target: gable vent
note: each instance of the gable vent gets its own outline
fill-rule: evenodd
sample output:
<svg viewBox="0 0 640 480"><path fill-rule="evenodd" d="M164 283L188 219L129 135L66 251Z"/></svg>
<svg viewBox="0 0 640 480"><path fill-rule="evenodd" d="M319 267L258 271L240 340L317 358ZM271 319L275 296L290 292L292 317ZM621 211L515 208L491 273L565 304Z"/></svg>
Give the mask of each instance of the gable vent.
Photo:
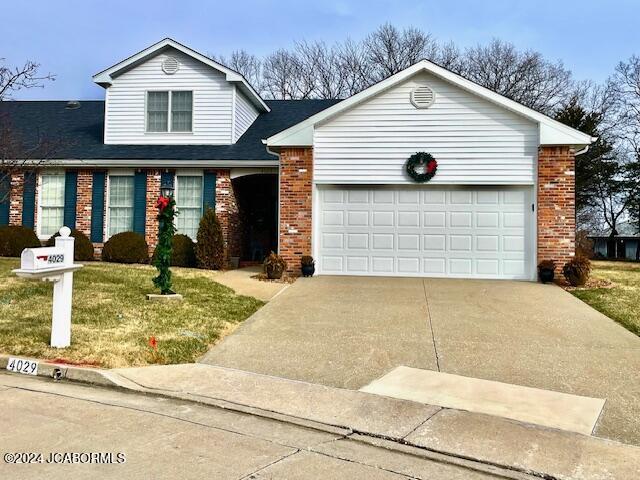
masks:
<svg viewBox="0 0 640 480"><path fill-rule="evenodd" d="M162 61L162 69L166 74L171 75L177 72L179 68L179 63L178 61L175 57L169 56Z"/></svg>
<svg viewBox="0 0 640 480"><path fill-rule="evenodd" d="M428 108L434 103L435 99L435 93L430 87L426 86L420 86L415 88L411 91L410 98L412 104L417 108Z"/></svg>

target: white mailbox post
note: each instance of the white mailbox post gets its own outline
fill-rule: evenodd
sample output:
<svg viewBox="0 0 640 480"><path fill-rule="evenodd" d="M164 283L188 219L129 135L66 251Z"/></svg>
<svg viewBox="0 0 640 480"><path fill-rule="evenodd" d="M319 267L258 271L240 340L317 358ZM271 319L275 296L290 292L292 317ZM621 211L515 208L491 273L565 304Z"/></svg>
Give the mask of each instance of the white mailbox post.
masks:
<svg viewBox="0 0 640 480"><path fill-rule="evenodd" d="M71 315L73 280L73 272L83 266L79 264L74 264L74 238L70 237L71 230L67 227L62 227L59 232L60 236L55 238L55 247L48 247L24 249L21 255L21 268L13 270L16 276L54 282L52 326L51 335L51 347L64 348L70 346L71 328Z"/></svg>

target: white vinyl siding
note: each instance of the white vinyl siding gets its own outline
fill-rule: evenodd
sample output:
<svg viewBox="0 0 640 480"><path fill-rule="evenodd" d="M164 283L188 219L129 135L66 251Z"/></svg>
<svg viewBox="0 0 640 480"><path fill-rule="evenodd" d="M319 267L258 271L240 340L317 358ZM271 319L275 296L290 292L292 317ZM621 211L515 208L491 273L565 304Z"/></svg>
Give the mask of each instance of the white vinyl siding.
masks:
<svg viewBox="0 0 640 480"><path fill-rule="evenodd" d="M119 233L133 230L134 192L134 175L109 175L109 182L108 205L108 235L109 237Z"/></svg>
<svg viewBox="0 0 640 480"><path fill-rule="evenodd" d="M332 118L314 129L314 179L316 183L381 184L414 184L404 171L404 164L409 156L419 151L430 152L438 161L438 172L429 184L534 184L538 142L538 128L536 123L427 73L423 72ZM432 88L436 96L434 104L425 109L417 109L410 102L410 91L421 84Z"/></svg>
<svg viewBox="0 0 640 480"><path fill-rule="evenodd" d="M176 225L178 233L187 235L194 240L196 239L199 223L202 215L203 195L203 177L200 175L177 175L176 180L175 195L176 207L179 213L176 217Z"/></svg>
<svg viewBox="0 0 640 480"><path fill-rule="evenodd" d="M194 59L175 50L169 50L150 59L113 79L113 84L106 90L105 133L105 144L230 144L232 139L233 95L233 85L226 81L225 75ZM152 91L191 91L192 126L191 131L179 132L147 132L146 107L147 93ZM178 71L172 75L165 74L162 70L162 62L169 55L174 57L181 63ZM176 111L176 117L183 117L185 112L181 113ZM179 122L184 126L182 118Z"/></svg>
<svg viewBox="0 0 640 480"><path fill-rule="evenodd" d="M242 136L255 120L258 116L258 111L240 91L236 89L235 122L234 134L235 134L234 142L238 140Z"/></svg>
<svg viewBox="0 0 640 480"><path fill-rule="evenodd" d="M55 234L63 226L64 218L64 206L65 178L65 174L43 174L41 177L39 235L42 237L48 237Z"/></svg>

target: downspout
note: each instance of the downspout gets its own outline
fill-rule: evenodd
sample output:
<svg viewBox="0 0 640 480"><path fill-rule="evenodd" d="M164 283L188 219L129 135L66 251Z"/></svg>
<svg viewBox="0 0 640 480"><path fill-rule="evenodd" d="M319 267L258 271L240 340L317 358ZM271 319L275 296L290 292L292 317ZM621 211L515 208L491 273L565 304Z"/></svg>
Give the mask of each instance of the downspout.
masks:
<svg viewBox="0 0 640 480"><path fill-rule="evenodd" d="M280 195L280 181L282 173L281 168L280 154L270 149L267 143L266 139L262 139L262 142L265 146L267 152L278 157L278 189L277 196L278 200L277 209L277 253L280 254L280 230L281 226L280 211L281 200Z"/></svg>

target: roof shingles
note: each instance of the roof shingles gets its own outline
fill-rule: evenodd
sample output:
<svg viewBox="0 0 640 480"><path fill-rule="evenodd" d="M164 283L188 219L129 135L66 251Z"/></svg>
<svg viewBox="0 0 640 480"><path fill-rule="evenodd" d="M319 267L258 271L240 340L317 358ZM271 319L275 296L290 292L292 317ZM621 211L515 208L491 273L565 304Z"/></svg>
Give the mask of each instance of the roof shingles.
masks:
<svg viewBox="0 0 640 480"><path fill-rule="evenodd" d="M55 150L54 159L93 160L138 160L228 160L239 161L274 160L275 156L267 152L262 140L300 122L339 101L340 100L267 100L270 112L260 114L251 126L234 145L107 145L103 144L104 118L104 101L81 101L79 109L66 109L67 101L8 101L0 102L0 121L8 121L11 128L28 145L35 145L40 137L56 142L60 146Z"/></svg>

